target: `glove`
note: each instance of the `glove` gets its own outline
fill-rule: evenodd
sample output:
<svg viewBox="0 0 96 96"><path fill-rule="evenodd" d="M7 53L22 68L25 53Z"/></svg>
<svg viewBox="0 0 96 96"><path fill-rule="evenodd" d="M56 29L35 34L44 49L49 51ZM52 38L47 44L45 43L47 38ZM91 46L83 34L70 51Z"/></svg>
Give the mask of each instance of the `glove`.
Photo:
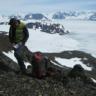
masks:
<svg viewBox="0 0 96 96"><path fill-rule="evenodd" d="M18 44L14 44L16 45L13 45L14 50L15 49L19 48L20 45Z"/></svg>
<svg viewBox="0 0 96 96"><path fill-rule="evenodd" d="M14 44L13 43L13 48L16 49L17 49L21 46L23 45L21 41L20 43Z"/></svg>

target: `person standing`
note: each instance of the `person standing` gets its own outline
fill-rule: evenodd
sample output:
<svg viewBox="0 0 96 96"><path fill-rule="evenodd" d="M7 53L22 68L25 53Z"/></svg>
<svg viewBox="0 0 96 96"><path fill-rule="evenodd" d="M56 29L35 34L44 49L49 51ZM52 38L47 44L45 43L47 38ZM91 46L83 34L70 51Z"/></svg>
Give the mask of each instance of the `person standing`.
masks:
<svg viewBox="0 0 96 96"><path fill-rule="evenodd" d="M26 25L19 20L15 18L11 18L9 22L10 27L9 32L9 40L11 43L13 47L14 51L14 55L16 58L20 67L22 73L26 73L26 68L24 64L24 61L21 55L21 51L22 49L25 45L25 44L29 37L29 33L27 28Z"/></svg>

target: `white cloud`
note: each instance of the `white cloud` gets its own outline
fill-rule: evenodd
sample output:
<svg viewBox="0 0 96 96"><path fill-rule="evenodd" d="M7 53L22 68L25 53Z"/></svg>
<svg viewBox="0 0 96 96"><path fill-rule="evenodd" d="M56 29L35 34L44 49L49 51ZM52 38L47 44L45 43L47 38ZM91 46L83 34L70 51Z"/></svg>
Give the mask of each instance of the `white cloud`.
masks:
<svg viewBox="0 0 96 96"><path fill-rule="evenodd" d="M25 11L30 12L34 12L32 11L36 12L34 11L38 12L42 11L45 12L57 10L82 10L87 8L88 9L95 9L96 1L94 0L1 0L0 3L0 13L7 13L7 14L19 12L27 12ZM93 6L94 4L94 8Z"/></svg>

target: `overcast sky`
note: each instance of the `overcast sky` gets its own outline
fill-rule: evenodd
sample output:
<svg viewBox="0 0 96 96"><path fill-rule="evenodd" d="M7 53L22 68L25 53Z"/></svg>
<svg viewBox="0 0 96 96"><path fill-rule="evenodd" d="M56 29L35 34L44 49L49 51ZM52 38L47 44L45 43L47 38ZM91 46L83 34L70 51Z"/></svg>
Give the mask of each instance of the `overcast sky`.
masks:
<svg viewBox="0 0 96 96"><path fill-rule="evenodd" d="M25 13L30 12L47 12L45 13L52 12L61 10L61 11L65 10L63 11L70 10L96 10L96 0L0 0L0 14L9 14L23 12L27 12Z"/></svg>

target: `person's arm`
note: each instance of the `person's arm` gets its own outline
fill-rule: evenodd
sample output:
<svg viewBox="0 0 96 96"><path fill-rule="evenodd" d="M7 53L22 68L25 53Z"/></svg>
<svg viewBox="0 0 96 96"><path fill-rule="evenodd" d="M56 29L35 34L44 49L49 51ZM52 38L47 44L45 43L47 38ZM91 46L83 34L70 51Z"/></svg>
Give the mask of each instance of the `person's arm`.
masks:
<svg viewBox="0 0 96 96"><path fill-rule="evenodd" d="M24 38L22 42L24 45L25 43L28 39L29 37L29 33L27 27L25 26L23 30L24 34Z"/></svg>
<svg viewBox="0 0 96 96"><path fill-rule="evenodd" d="M9 32L9 40L12 44L14 40L13 39L12 27L10 27Z"/></svg>
<svg viewBox="0 0 96 96"><path fill-rule="evenodd" d="M14 43L15 35L16 31L15 33L16 29L14 27L13 29L10 25L9 34L9 41L12 43Z"/></svg>

